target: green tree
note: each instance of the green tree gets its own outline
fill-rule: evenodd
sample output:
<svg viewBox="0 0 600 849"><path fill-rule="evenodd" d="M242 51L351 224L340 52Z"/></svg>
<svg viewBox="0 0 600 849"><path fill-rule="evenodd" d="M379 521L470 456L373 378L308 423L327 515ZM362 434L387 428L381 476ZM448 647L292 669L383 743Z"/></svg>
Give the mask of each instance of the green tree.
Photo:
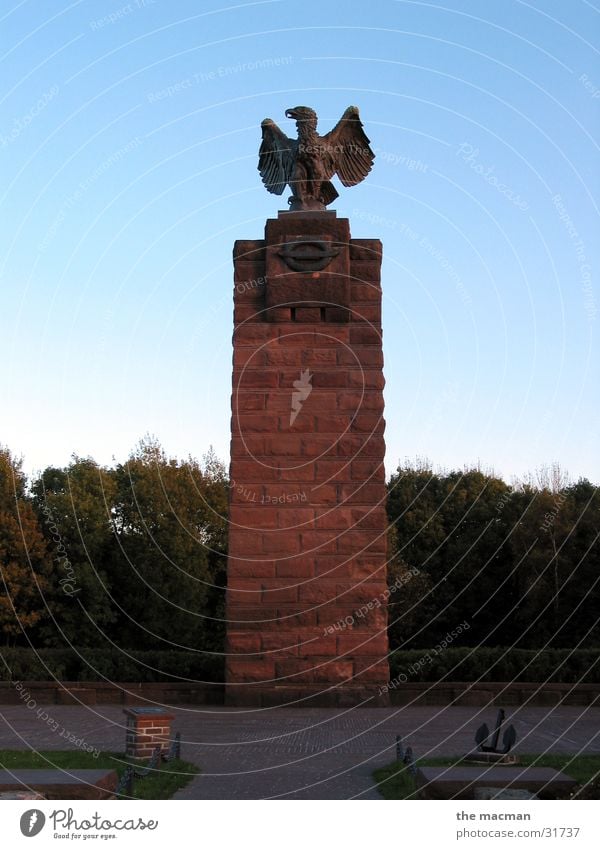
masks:
<svg viewBox="0 0 600 849"><path fill-rule="evenodd" d="M0 629L5 636L7 643L16 642L20 636L29 637L46 615L45 598L48 593L52 566L46 543L31 503L26 494L26 481L21 462L12 457L8 449L0 446L0 571L2 580L0 584Z"/></svg>
<svg viewBox="0 0 600 849"><path fill-rule="evenodd" d="M64 469L48 467L33 484L32 489L35 507L53 555L55 566L51 605L54 621L46 624L41 636L47 644L57 646L72 642L79 646L94 646L103 640L101 634L111 628L117 619L116 606L111 599L111 565L116 547L113 529L113 512L116 495L116 481L114 471L101 467L93 459L74 456L70 464Z"/></svg>

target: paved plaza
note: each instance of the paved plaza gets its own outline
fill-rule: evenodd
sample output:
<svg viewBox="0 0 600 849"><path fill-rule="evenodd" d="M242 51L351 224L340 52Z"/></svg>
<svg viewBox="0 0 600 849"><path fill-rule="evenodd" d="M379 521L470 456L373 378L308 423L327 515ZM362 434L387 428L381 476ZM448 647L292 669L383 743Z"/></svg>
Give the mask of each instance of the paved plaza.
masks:
<svg viewBox="0 0 600 849"><path fill-rule="evenodd" d="M374 769L395 759L395 737L400 733L417 758L463 754L473 747L474 730L484 721L493 727L496 710L470 707L421 707L326 709L281 708L252 710L190 705L174 708L173 731L182 732L182 757L197 764L203 771L174 797L184 799L256 799L273 798L316 799L380 799L371 775ZM83 738L84 744L105 751L125 751L125 718L122 706L44 706L51 721L38 718L35 710L22 705L0 706L0 748L49 750L71 748L65 737ZM514 724L517 732L517 753L600 753L600 707L516 707L507 711L507 722ZM58 723L64 736L51 728Z"/></svg>

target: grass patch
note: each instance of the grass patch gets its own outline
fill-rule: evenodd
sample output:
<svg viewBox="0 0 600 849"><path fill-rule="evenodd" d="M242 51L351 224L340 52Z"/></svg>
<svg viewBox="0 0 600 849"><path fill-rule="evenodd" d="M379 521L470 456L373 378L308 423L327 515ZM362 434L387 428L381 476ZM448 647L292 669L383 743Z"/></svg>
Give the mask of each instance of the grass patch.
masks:
<svg viewBox="0 0 600 849"><path fill-rule="evenodd" d="M525 755L519 754L519 765L553 768L566 774L583 786L588 785L590 789L596 778L596 783L600 774L600 755L579 755L575 756L563 754ZM415 794L415 783L406 766L401 763L395 762L387 766L374 771L373 776L378 786L378 790L384 799L394 799L418 798ZM417 766L448 766L462 763L458 758L431 758L418 761ZM598 798L594 795L590 796L586 794L586 798Z"/></svg>
<svg viewBox="0 0 600 849"><path fill-rule="evenodd" d="M122 753L100 752L99 756L83 751L40 751L0 750L0 769L63 769L68 771L78 769L115 769L120 777L131 760ZM177 790L187 785L192 778L199 772L198 766L183 760L178 759L160 763L156 770L143 779L134 779L133 794L128 798L154 800L171 798ZM144 767L143 761L139 766Z"/></svg>

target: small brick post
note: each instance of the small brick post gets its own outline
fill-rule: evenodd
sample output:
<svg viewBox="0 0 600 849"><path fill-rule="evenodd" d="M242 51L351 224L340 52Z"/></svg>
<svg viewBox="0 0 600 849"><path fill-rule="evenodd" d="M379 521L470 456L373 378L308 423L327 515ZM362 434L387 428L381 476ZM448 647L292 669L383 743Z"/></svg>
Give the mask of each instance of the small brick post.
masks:
<svg viewBox="0 0 600 849"><path fill-rule="evenodd" d="M171 734L171 722L175 716L160 708L124 708L124 712L127 717L126 734L126 756L138 759L150 758L156 746L161 745L161 751L166 753L169 747Z"/></svg>

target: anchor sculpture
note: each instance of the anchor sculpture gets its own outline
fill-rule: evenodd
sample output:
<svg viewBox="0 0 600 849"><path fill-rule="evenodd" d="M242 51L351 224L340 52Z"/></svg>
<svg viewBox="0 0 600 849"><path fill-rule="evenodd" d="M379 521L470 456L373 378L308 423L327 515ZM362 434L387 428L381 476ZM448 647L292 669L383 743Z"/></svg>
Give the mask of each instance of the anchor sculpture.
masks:
<svg viewBox="0 0 600 849"><path fill-rule="evenodd" d="M505 716L505 710L499 709L496 722L496 726L490 744L488 742L491 735L486 723L483 723L478 729L475 735L475 740L479 751L501 755L506 755L514 745L516 738L516 732L512 724L504 732L502 742L504 748L499 749L498 744L501 728L504 722Z"/></svg>

